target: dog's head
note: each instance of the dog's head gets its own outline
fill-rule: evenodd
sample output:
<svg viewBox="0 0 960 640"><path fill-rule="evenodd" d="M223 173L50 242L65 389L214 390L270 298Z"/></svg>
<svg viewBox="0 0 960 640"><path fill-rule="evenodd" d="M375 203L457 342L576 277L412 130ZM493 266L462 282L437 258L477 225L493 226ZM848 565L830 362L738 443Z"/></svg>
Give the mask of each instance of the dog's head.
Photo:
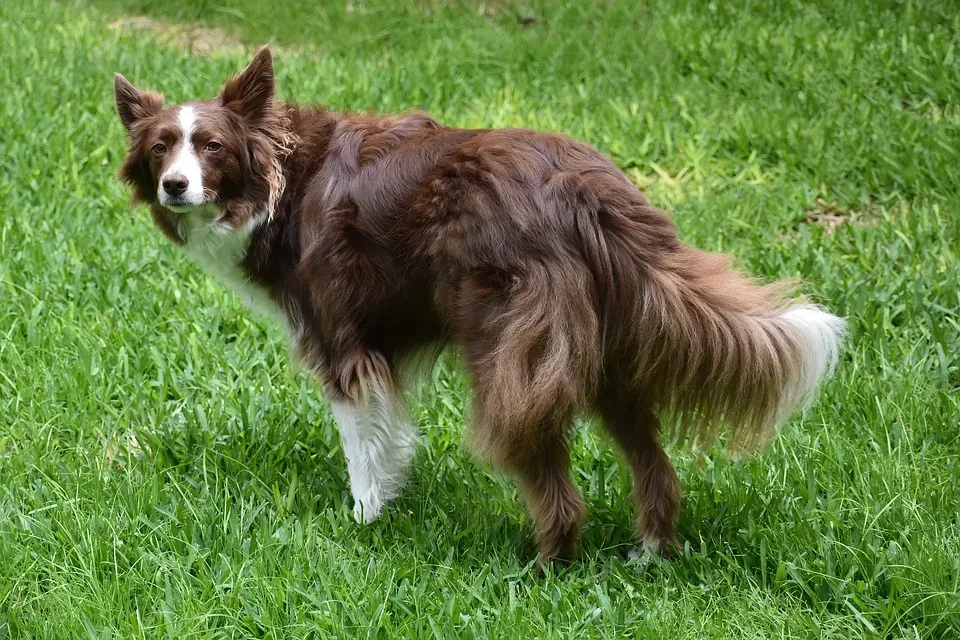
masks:
<svg viewBox="0 0 960 640"><path fill-rule="evenodd" d="M132 187L134 199L151 205L159 222L179 230L184 219L203 217L227 230L238 228L251 218L265 212L270 215L283 188L282 155L288 151L289 135L284 125L282 111L274 101L274 73L270 50L264 46L243 72L229 80L217 98L165 107L162 95L137 89L120 74L115 75L115 94L118 113L129 134L129 150L120 172L120 177Z"/></svg>

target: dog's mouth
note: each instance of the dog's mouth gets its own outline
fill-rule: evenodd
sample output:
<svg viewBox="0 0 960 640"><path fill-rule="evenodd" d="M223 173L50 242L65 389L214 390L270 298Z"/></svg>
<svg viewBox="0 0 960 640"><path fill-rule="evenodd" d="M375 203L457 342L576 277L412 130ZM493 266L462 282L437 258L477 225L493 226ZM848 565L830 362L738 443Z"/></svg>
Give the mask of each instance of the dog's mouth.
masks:
<svg viewBox="0 0 960 640"><path fill-rule="evenodd" d="M160 199L160 205L173 212L181 214L191 213L206 207L209 203L205 201L197 203L182 197L175 197L167 196Z"/></svg>
<svg viewBox="0 0 960 640"><path fill-rule="evenodd" d="M198 205L185 199L167 201L167 203L160 203L162 207L174 213L178 224L183 232L209 227L222 232L229 231L233 228L222 221L223 209L212 201L208 201Z"/></svg>

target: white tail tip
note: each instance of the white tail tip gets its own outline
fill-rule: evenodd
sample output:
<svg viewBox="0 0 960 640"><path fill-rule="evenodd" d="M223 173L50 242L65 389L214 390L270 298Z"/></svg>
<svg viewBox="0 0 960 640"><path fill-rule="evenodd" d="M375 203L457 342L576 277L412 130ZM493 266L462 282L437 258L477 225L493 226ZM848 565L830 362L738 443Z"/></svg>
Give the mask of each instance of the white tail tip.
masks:
<svg viewBox="0 0 960 640"><path fill-rule="evenodd" d="M846 332L846 321L812 304L805 304L787 310L777 317L788 326L788 333L799 342L800 352L799 368L794 378L789 381L785 390L780 419L784 420L797 402L803 402L805 408L809 405L820 382L833 373Z"/></svg>

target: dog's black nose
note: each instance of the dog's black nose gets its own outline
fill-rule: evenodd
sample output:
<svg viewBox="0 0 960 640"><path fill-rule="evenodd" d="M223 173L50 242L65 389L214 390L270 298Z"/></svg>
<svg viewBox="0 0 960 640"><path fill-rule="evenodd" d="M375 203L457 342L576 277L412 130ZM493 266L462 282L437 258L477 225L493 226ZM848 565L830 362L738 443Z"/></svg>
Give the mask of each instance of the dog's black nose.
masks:
<svg viewBox="0 0 960 640"><path fill-rule="evenodd" d="M163 177L162 184L163 188L170 196L178 196L183 194L188 188L188 180L183 174L174 174Z"/></svg>

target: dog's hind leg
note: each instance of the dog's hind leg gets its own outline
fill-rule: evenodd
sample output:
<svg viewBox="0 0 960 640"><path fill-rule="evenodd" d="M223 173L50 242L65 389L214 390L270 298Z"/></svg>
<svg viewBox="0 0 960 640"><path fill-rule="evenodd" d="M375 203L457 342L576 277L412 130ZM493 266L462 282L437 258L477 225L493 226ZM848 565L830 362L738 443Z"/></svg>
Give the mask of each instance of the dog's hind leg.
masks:
<svg viewBox="0 0 960 640"><path fill-rule="evenodd" d="M681 491L677 475L659 441L660 422L655 413L642 403L624 401L602 392L599 405L605 428L622 450L631 467L634 481L633 496L638 509L637 526L644 548L660 553L666 553L676 546L675 524L681 498Z"/></svg>
<svg viewBox="0 0 960 640"><path fill-rule="evenodd" d="M589 295L583 294L577 272L564 279L551 277L550 273L526 271L506 287L495 287L480 278L465 278L459 289L458 335L472 378L474 395L473 410L473 449L516 478L532 518L542 564L554 559L570 560L575 553L580 523L585 515L585 505L569 476L569 436L575 415L590 401L598 356L595 349L597 329Z"/></svg>
<svg viewBox="0 0 960 640"><path fill-rule="evenodd" d="M531 450L523 446L503 452L500 463L516 477L532 518L541 564L554 560L572 561L576 551L580 525L586 514L585 504L569 476L570 458L566 439L562 437L541 442L539 446Z"/></svg>
<svg viewBox="0 0 960 640"><path fill-rule="evenodd" d="M406 472L415 452L417 435L408 414L407 406L384 358L377 353L363 352L344 361L340 368L340 375L329 384L331 408L339 430L347 463L351 489L354 500L354 515L358 522L371 522L378 518L385 503L397 496L406 478Z"/></svg>
<svg viewBox="0 0 960 640"><path fill-rule="evenodd" d="M485 385L477 385L474 407L472 442L474 451L488 459L515 478L532 520L541 565L556 560L571 561L576 553L580 525L586 514L586 507L570 476L569 434L572 423L570 414L561 405L556 413L534 417L521 423L504 421L498 415L489 413L491 402Z"/></svg>

